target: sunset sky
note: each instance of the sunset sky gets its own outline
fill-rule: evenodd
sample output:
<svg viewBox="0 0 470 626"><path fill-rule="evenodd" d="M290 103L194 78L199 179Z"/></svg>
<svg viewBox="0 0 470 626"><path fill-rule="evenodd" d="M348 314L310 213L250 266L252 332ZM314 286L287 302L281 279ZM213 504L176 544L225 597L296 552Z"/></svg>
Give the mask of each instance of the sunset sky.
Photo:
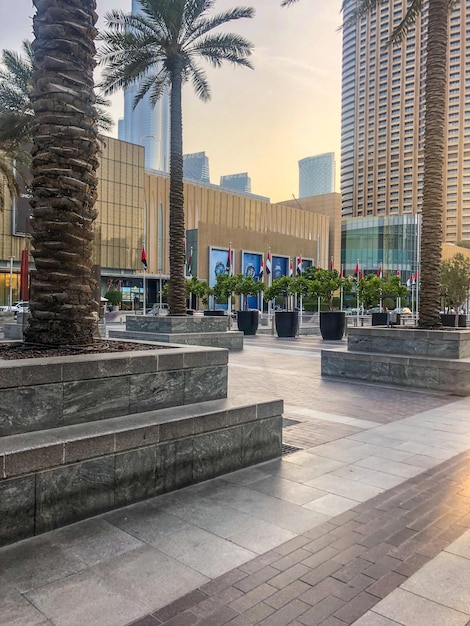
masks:
<svg viewBox="0 0 470 626"><path fill-rule="evenodd" d="M255 71L226 65L217 70L207 67L213 97L209 103L203 103L196 98L189 83L183 90L184 153L204 151L209 158L211 182L218 185L221 175L248 172L252 181L252 192L270 197L273 202L290 199L298 194L298 160L308 156L334 151L337 159L337 188L339 181L341 67L340 0L302 0L288 9L280 7L280 0L217 0L215 12L236 6L253 6L257 12L253 20L232 21L230 30L243 35L256 45L252 59ZM32 16L34 12L31 0L20 0L16 3L0 0L0 39L2 49L19 49L24 38L32 39ZM113 8L131 11L131 0L98 0L99 28L104 26L103 15ZM122 116L123 102L122 93L112 97L112 114L116 122ZM117 123L112 134L117 136Z"/></svg>

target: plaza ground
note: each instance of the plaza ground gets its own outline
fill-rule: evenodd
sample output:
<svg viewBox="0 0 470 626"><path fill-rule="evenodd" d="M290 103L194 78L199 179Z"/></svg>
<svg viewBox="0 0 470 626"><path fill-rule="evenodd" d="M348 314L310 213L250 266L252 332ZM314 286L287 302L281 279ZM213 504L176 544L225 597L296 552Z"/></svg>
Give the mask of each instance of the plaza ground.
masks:
<svg viewBox="0 0 470 626"><path fill-rule="evenodd" d="M171 626L213 625L322 626L464 626L470 624L470 399L390 387L321 379L320 374L320 349L333 346L314 336L283 341L267 334L245 339L244 351L230 354L229 394L240 401L284 398L284 457L112 512L0 549L0 626Z"/></svg>

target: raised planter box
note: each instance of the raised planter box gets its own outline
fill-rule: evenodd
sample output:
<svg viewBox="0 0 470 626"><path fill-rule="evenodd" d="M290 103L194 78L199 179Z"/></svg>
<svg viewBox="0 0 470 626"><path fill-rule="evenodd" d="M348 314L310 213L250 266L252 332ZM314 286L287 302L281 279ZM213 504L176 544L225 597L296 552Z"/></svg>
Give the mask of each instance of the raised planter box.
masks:
<svg viewBox="0 0 470 626"><path fill-rule="evenodd" d="M348 351L340 350L321 350L321 376L380 383L440 391L465 396L470 395L470 330L447 330L429 331L417 329L377 328L350 328L348 335Z"/></svg>
<svg viewBox="0 0 470 626"><path fill-rule="evenodd" d="M156 409L224 398L227 394L227 374L228 354L226 350L196 346L172 346L161 344L152 350L105 354L80 355L69 357L49 357L8 361L0 360L0 436L10 435L93 421Z"/></svg>
<svg viewBox="0 0 470 626"><path fill-rule="evenodd" d="M224 399L109 419L98 422L0 438L0 545L11 543L101 513L264 461L281 456L282 414L283 405L281 400L237 406L234 402Z"/></svg>

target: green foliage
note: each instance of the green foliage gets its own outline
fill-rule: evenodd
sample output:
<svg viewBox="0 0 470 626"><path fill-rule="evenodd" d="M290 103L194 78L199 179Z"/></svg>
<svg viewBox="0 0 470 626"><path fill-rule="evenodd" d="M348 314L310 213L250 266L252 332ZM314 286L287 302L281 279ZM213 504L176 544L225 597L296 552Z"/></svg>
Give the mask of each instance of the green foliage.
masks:
<svg viewBox="0 0 470 626"><path fill-rule="evenodd" d="M384 298L390 296L394 298L403 298L407 295L408 291L407 287L401 283L401 277L394 275L384 281L382 288L382 293Z"/></svg>
<svg viewBox="0 0 470 626"><path fill-rule="evenodd" d="M368 309L377 306L383 294L383 286L384 280L374 274L370 274L359 280L357 286L360 301L366 309Z"/></svg>
<svg viewBox="0 0 470 626"><path fill-rule="evenodd" d="M463 254L458 253L451 259L442 262L441 269L441 290L447 301L447 304L453 305L457 309L467 298L470 291L470 259L466 258Z"/></svg>
<svg viewBox="0 0 470 626"><path fill-rule="evenodd" d="M111 290L106 292L104 297L113 305L117 305L121 303L122 299L122 295L121 291L117 290Z"/></svg>
<svg viewBox="0 0 470 626"><path fill-rule="evenodd" d="M332 311L334 307L334 294L343 288L343 293L348 294L352 289L352 283L346 279L341 278L337 270L321 269L310 267L304 273L302 278L307 281L308 287L308 294L313 297L319 298L328 305L328 309Z"/></svg>
<svg viewBox="0 0 470 626"><path fill-rule="evenodd" d="M187 279L185 284L186 288L186 294L188 298L190 294L194 294L198 298L203 299L207 296L208 286L207 282L203 280L200 280L193 276L191 279Z"/></svg>
<svg viewBox="0 0 470 626"><path fill-rule="evenodd" d="M304 286L304 282L299 280L300 277L292 277L285 276L273 280L271 285L264 289L264 298L267 302L281 297L287 299L287 304L290 296L301 293Z"/></svg>
<svg viewBox="0 0 470 626"><path fill-rule="evenodd" d="M221 274L216 277L216 283L212 289L212 294L218 302L226 300L231 297L235 290L237 283L237 277L225 274Z"/></svg>
<svg viewBox="0 0 470 626"><path fill-rule="evenodd" d="M264 283L261 281L256 281L250 276L246 276L242 274L237 274L235 277L236 281L235 283L235 287L233 291L236 295L242 296L245 300L245 306L248 296L256 296L264 290Z"/></svg>

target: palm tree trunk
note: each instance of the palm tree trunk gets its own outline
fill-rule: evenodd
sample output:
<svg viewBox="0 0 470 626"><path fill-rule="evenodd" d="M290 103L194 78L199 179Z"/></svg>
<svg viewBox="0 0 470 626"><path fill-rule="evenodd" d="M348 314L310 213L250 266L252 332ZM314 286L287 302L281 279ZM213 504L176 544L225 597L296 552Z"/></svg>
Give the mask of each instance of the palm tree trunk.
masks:
<svg viewBox="0 0 470 626"><path fill-rule="evenodd" d="M182 121L182 71L177 61L171 71L170 125L170 197L169 204L170 220L169 244L170 262L170 277L168 295L168 302L170 315L186 315L186 295L184 269L185 261L184 244L185 230L184 207L183 172Z"/></svg>
<svg viewBox="0 0 470 626"><path fill-rule="evenodd" d="M33 92L32 99L35 116L35 125L32 168L33 252L36 268L31 277L31 317L25 336L26 341L44 344L86 344L92 341L97 321L98 304L93 298L96 282L92 276L93 221L96 217L95 205L97 185L96 171L98 150L93 73L95 65L96 0L33 0L37 11L33 22L35 38L33 45L34 59Z"/></svg>
<svg viewBox="0 0 470 626"><path fill-rule="evenodd" d="M425 163L423 188L422 231L420 261L420 277L421 283L419 321L419 328L438 328L441 324L439 312L440 306L440 269L443 234L442 225L444 206L443 184L444 176L444 153L446 133L446 101L447 97L448 39L449 19L448 0L430 0L427 33L425 137L424 158Z"/></svg>

